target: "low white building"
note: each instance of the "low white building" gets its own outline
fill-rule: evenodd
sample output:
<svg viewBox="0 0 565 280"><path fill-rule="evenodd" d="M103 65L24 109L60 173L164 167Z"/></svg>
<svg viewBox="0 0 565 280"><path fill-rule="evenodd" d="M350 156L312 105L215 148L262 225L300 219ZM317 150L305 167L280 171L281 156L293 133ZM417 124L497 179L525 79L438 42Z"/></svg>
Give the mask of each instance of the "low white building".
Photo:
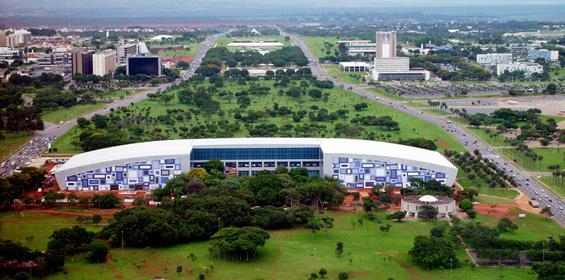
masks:
<svg viewBox="0 0 565 280"><path fill-rule="evenodd" d="M418 214L421 206L427 205L432 206L436 208L438 212L438 218L448 218L450 215L455 214L456 209L455 200L449 197L443 196L436 197L429 195L420 196L416 195L413 196L407 196L401 199L401 211L405 211L407 217L418 218Z"/></svg>
<svg viewBox="0 0 565 280"><path fill-rule="evenodd" d="M497 64L496 70L496 74L499 76L503 74L506 71L512 72L517 71L523 71L526 76L529 76L535 73L542 74L544 71L543 66L537 63L510 63L508 64Z"/></svg>
<svg viewBox="0 0 565 280"><path fill-rule="evenodd" d="M340 62L339 64L339 68L341 71L348 72L365 72L370 71L371 67L368 63L364 62Z"/></svg>
<svg viewBox="0 0 565 280"><path fill-rule="evenodd" d="M513 57L512 53L489 53L485 54L477 54L476 59L477 63L481 64L490 65L504 64L508 64L512 63L513 59Z"/></svg>

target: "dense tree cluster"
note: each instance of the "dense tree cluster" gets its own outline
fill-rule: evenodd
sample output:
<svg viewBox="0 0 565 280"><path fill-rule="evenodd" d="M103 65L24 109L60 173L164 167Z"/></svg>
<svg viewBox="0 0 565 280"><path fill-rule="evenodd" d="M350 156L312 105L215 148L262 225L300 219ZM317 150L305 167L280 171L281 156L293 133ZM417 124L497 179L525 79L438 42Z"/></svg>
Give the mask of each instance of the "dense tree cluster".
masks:
<svg viewBox="0 0 565 280"><path fill-rule="evenodd" d="M9 177L1 178L0 176L0 211L10 210L15 199L22 198L25 192L30 191L36 191L41 185L44 179L45 171L34 167L23 167L19 173L15 173Z"/></svg>
<svg viewBox="0 0 565 280"><path fill-rule="evenodd" d="M221 229L211 237L211 244L210 251L217 257L221 259L228 259L234 261L247 261L255 259L257 255L257 248L263 246L270 237L269 233L262 229L257 227L244 227L240 228L236 227L227 227Z"/></svg>
<svg viewBox="0 0 565 280"><path fill-rule="evenodd" d="M420 235L415 237L413 247L410 249L409 254L417 264L426 269L434 269L438 268L447 269L454 268L459 266L459 261L455 253L455 244L448 234L444 233L445 229L442 228L438 230L432 230L430 236L426 236Z"/></svg>
<svg viewBox="0 0 565 280"><path fill-rule="evenodd" d="M103 229L101 236L109 240L113 246L121 245L122 239L126 247L160 247L181 243L208 239L221 228L254 226L266 229L289 228L297 224L310 223L314 217L313 210L338 207L343 202L344 196L339 183L331 179L323 179L319 177L310 177L304 168L291 169L289 172L282 168L277 169L276 173L263 171L253 177L240 177L226 176L210 165L209 170L175 177L162 188L152 191L153 198L161 202L161 206L157 208L136 207L125 209L115 215L108 226Z"/></svg>
<svg viewBox="0 0 565 280"><path fill-rule="evenodd" d="M485 158L477 151L472 154L468 152L462 154L457 152L449 151L445 151L444 154L457 166L465 173L467 178L472 182L472 184L480 188L486 186L492 188L507 189L513 187L516 183L515 179L487 158Z"/></svg>
<svg viewBox="0 0 565 280"><path fill-rule="evenodd" d="M3 279L31 279L31 277L45 277L49 274L62 270L65 262L64 256L50 250L43 252L38 251L22 245L22 244L0 239L0 276Z"/></svg>

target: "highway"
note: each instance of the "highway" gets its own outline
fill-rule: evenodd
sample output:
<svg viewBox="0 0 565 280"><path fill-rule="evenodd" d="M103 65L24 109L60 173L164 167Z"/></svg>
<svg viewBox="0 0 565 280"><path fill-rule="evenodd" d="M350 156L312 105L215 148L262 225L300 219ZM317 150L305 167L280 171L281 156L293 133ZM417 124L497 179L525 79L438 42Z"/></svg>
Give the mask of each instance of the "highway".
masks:
<svg viewBox="0 0 565 280"><path fill-rule="evenodd" d="M334 85L348 90L358 95L411 115L442 127L470 151L479 150L482 155L492 161L509 175L514 177L518 185L519 190L530 198L539 201L540 209L549 205L554 219L565 228L565 202L556 195L534 179L529 176L526 172L518 167L511 161L503 157L488 145L459 125L447 122L446 118L429 114L420 110L408 107L401 102L377 96L355 85L345 83L333 77L329 76L325 73L320 65L316 56L312 53L308 47L298 36L279 30L282 36L288 36L296 46L300 48L307 57L313 75L320 79L333 81Z"/></svg>
<svg viewBox="0 0 565 280"><path fill-rule="evenodd" d="M43 131L36 132L31 141L13 154L10 158L0 164L0 176L10 176L14 171L26 165L33 159L39 158L51 142L65 133L77 124L77 118L69 120L58 124L50 124L46 123ZM162 84L150 90L133 95L120 100L115 100L111 103L107 104L104 108L98 110L84 115L82 117L89 119L96 114L102 115L107 113L112 109L128 106L133 103L136 103L147 98L147 94L165 91L171 86L179 83L192 77L199 66L209 49L213 47L217 39L226 33L209 35L201 44L200 48L190 65L189 69L178 79L172 83Z"/></svg>

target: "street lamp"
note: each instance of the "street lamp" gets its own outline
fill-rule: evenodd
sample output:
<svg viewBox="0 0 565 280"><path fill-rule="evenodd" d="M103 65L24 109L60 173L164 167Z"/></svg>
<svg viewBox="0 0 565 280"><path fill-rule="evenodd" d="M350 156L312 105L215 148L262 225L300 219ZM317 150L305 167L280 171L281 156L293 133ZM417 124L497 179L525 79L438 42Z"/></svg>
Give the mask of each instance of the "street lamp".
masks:
<svg viewBox="0 0 565 280"><path fill-rule="evenodd" d="M123 253L124 243L124 238L123 236L124 232L125 231L121 230L121 249Z"/></svg>

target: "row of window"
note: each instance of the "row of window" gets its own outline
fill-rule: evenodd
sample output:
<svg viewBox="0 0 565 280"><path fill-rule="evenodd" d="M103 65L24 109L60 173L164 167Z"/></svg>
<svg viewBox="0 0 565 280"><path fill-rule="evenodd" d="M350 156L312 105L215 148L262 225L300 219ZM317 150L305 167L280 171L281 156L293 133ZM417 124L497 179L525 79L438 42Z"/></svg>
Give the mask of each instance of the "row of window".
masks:
<svg viewBox="0 0 565 280"><path fill-rule="evenodd" d="M285 159L289 160L296 159L294 160L307 159L323 159L323 154L320 148L193 148L190 157L191 161L205 161L213 159L232 160L242 160L265 159Z"/></svg>

